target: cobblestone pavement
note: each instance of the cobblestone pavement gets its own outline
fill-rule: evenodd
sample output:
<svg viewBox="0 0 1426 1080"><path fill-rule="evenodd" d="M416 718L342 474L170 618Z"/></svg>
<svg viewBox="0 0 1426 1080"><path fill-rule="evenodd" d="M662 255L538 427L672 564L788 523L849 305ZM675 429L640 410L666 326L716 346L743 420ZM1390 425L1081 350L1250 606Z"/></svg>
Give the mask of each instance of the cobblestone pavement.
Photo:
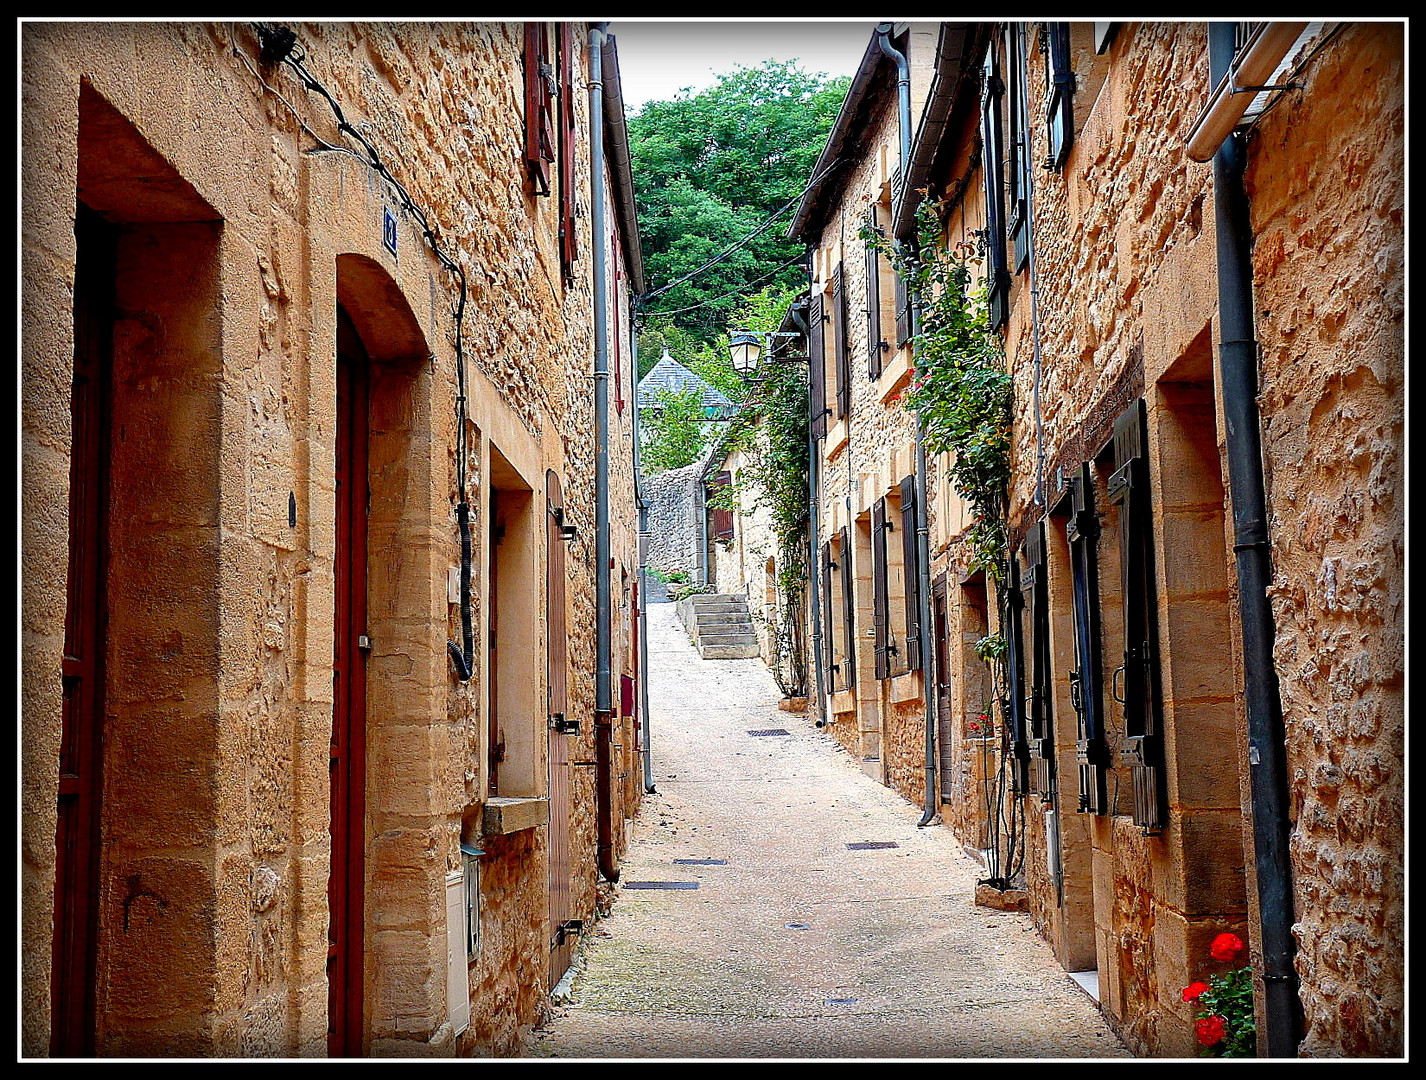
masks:
<svg viewBox="0 0 1426 1080"><path fill-rule="evenodd" d="M650 605L650 706L655 794L648 794L634 827L614 906L579 950L570 993L528 1041L526 1056L552 1058L1037 1058L1128 1056L1085 992L1059 967L1025 915L974 907L971 901L979 869L945 827L916 828L921 812L873 780L805 717L777 710L778 688L760 660L701 660L668 604ZM863 841L895 846L849 849Z"/></svg>

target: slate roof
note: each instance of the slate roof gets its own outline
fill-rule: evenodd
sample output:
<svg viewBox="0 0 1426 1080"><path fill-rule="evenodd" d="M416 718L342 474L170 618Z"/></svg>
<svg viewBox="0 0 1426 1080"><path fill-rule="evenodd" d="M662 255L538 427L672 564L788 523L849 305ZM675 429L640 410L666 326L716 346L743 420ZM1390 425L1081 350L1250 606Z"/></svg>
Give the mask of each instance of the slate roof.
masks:
<svg viewBox="0 0 1426 1080"><path fill-rule="evenodd" d="M690 388L701 390L704 411L710 415L731 416L736 410L736 406L730 399L693 372L674 360L665 348L659 361L637 385L638 402L641 410L656 410L660 408L656 395L659 391L668 390L680 393Z"/></svg>

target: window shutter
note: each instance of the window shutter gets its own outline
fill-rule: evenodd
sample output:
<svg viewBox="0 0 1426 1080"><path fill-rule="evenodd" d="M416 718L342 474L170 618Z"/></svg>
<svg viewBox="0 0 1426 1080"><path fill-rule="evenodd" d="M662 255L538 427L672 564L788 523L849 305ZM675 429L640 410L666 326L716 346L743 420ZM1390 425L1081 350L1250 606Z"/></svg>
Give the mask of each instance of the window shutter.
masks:
<svg viewBox="0 0 1426 1080"><path fill-rule="evenodd" d="M561 482L557 473L551 470L547 472L547 576L545 593L546 599L547 663L547 711L551 724L564 721L568 710L567 689L567 669L568 661L566 615L566 543L562 529L564 518Z"/></svg>
<svg viewBox="0 0 1426 1080"><path fill-rule="evenodd" d="M840 263L834 273L832 281L833 329L833 342L836 382L836 417L841 418L848 416L851 388L847 327L847 302L845 284L844 268Z"/></svg>
<svg viewBox="0 0 1426 1080"><path fill-rule="evenodd" d="M905 588L906 625L907 629L904 645L906 670L919 670L921 666L920 614L919 541L914 476L907 476L900 483L902 544Z"/></svg>
<svg viewBox="0 0 1426 1080"><path fill-rule="evenodd" d="M876 380L881 374L883 344L881 326L880 291L880 255L876 247L869 240L866 245L866 309L868 377ZM867 227L874 230L877 224L875 208L870 208L867 215Z"/></svg>
<svg viewBox="0 0 1426 1080"><path fill-rule="evenodd" d="M899 272L895 274L896 336L896 344L898 348L903 347L912 337L911 312L911 292L904 274Z"/></svg>
<svg viewBox="0 0 1426 1080"><path fill-rule="evenodd" d="M1002 117L1003 83L1000 76L996 40L991 39L983 65L981 98L982 168L986 201L986 244L989 263L989 304L992 330L1004 325L1008 317L1008 295L1010 278L1006 263L1005 214L1003 188L1003 171L1004 155Z"/></svg>
<svg viewBox="0 0 1426 1080"><path fill-rule="evenodd" d="M1028 265L1029 250L1028 205L1030 146L1025 28L1023 24L1014 24L1008 30L1007 46L1008 58L1008 95L1010 100L1009 191L1009 216L1007 228L1013 253L1011 268L1017 274Z"/></svg>
<svg viewBox="0 0 1426 1080"><path fill-rule="evenodd" d="M1138 400L1116 421L1113 438L1115 471L1109 481L1109 499L1118 504L1124 635L1124 662L1114 675L1121 692L1114 695L1124 708L1125 735L1120 745L1120 760L1131 767L1134 791L1134 821L1147 832L1158 832L1166 822L1166 801L1157 644L1157 632L1149 490L1146 412L1143 399Z"/></svg>
<svg viewBox="0 0 1426 1080"><path fill-rule="evenodd" d="M1105 767L1109 762L1104 736L1100 647L1100 620L1096 549L1099 527L1095 511L1091 468L1086 462L1070 481L1071 515L1067 530L1071 560L1072 584L1074 667L1069 674L1071 702L1076 711L1077 727L1076 755L1079 774L1079 810L1100 815L1108 811Z"/></svg>
<svg viewBox="0 0 1426 1080"><path fill-rule="evenodd" d="M560 213L559 218L561 266L566 279L573 278L573 267L578 251L575 227L575 187L574 148L576 144L576 120L574 106L575 93L573 75L574 53L572 23L561 21L558 25L559 129L558 141L559 195Z"/></svg>
<svg viewBox="0 0 1426 1080"><path fill-rule="evenodd" d="M821 568L823 599L822 617L823 625L822 644L823 664L827 679L827 685L834 690L840 688L839 670L835 664L833 644L836 628L834 622L833 593L833 578L834 560L832 556L831 540L822 544L822 563Z"/></svg>
<svg viewBox="0 0 1426 1080"><path fill-rule="evenodd" d="M1047 126L1049 151L1045 166L1054 169L1062 168L1073 142L1073 96L1075 81L1070 59L1069 24L1061 22L1046 23L1045 33L1047 88Z"/></svg>
<svg viewBox="0 0 1426 1080"><path fill-rule="evenodd" d="M825 342L825 320L823 300L821 296L811 298L808 315L808 343L811 420L812 438L821 439L826 436L828 412L826 399Z"/></svg>
<svg viewBox="0 0 1426 1080"><path fill-rule="evenodd" d="M1011 743L1009 765L1012 791L1018 794L1029 792L1029 756L1025 714L1023 629L1022 624L1023 597L1021 591L1018 558L1012 557L1001 598L1001 621L1007 645L1006 669L1008 701L1007 713Z"/></svg>
<svg viewBox="0 0 1426 1080"><path fill-rule="evenodd" d="M547 196L551 193L548 163L555 161L552 118L550 114L551 86L555 71L549 61L548 32L545 23L525 23L524 75L525 133L524 160L535 186L535 194Z"/></svg>
<svg viewBox="0 0 1426 1080"><path fill-rule="evenodd" d="M733 536L733 514L731 510L714 507L712 511L712 520L711 535L714 540L722 539L731 540ZM731 485L732 476L730 471L721 471L707 485L707 493L710 498L728 489Z"/></svg>
<svg viewBox="0 0 1426 1080"><path fill-rule="evenodd" d="M1021 587L1028 595L1031 631L1030 679L1027 697L1027 742L1035 773L1034 780L1035 788L1047 802L1053 798L1055 784L1051 689L1051 658L1049 638L1049 618L1045 547L1045 526L1043 520L1031 528L1025 539L1026 572Z"/></svg>
<svg viewBox="0 0 1426 1080"><path fill-rule="evenodd" d="M845 688L851 688L856 682L856 646L854 613L855 595L852 562L848 539L848 532L845 527L839 531L839 554L838 558L842 588L845 665L847 670L843 673Z"/></svg>
<svg viewBox="0 0 1426 1080"><path fill-rule="evenodd" d="M885 535L890 524L886 517L884 497L877 500L872 509L872 573L873 595L874 659L875 677L880 680L890 676L889 647L894 648L889 641L889 601L887 584L887 548Z"/></svg>

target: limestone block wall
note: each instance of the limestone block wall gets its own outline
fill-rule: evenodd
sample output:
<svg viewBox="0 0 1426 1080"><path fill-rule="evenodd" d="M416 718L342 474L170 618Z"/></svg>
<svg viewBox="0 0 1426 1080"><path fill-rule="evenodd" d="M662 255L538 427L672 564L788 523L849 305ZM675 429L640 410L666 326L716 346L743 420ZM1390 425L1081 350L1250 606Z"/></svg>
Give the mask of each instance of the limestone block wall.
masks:
<svg viewBox="0 0 1426 1080"><path fill-rule="evenodd" d="M488 777L490 573L490 491L518 492L542 522L547 471L558 473L578 537L567 549L569 711L592 715L594 610L589 146L577 140L572 173L581 245L570 280L560 274L555 200L532 197L523 172L520 24L316 24L294 27L305 63L376 147L465 273L470 289L461 333L468 383L466 489L473 509L475 670L468 684L453 680L445 641L462 639L458 608L448 602L449 571L457 564L454 286L393 189L341 144L329 105L277 65L262 65L254 32L244 24L40 24L24 27L23 499L35 510L24 530L23 1050L41 1056L49 1043L56 777L67 553L76 194L119 225L121 314L116 322L115 438L127 455L113 470L110 666L116 714L107 722L99 925L99 1053L321 1055L327 1050L333 624L336 305L346 309L372 362L367 680L365 1053L508 1053L518 1032L539 1018L550 976L547 828L488 839L484 895L486 937L468 972L473 1022L459 1040L450 1020L444 875L462 867L458 841L479 842ZM524 685L503 684L529 711L506 729L519 758L501 767L536 796L546 788L543 666L524 665ZM571 769L571 904L589 919L596 891L593 776ZM635 566L630 409L610 409L615 559ZM542 527L516 576L533 601L526 632L536 653L545 651ZM634 790L612 809L619 849ZM575 131L588 132L588 95L575 96ZM588 723L570 758L593 759ZM613 338L627 340L627 283ZM385 214L395 219L395 253L382 241ZM631 386L632 349L613 357ZM580 31L574 34L576 72L588 59ZM126 563L149 566L149 578L116 573ZM631 612L621 594L613 617L624 626Z"/></svg>
<svg viewBox="0 0 1426 1080"><path fill-rule="evenodd" d="M692 574L697 564L700 535L696 514L695 491L703 466L701 462L643 478L643 490L645 499L649 506L648 517L649 546L647 559L650 567L665 570L682 569Z"/></svg>
<svg viewBox="0 0 1426 1080"><path fill-rule="evenodd" d="M1396 1056L1403 1050L1404 595L1403 590L1404 255L1403 28L1399 23L1352 23L1324 45L1305 72L1305 87L1264 118L1250 145L1247 185L1253 215L1255 296L1262 361L1262 409L1273 547L1276 656L1287 732L1293 815L1292 866L1305 1053Z"/></svg>

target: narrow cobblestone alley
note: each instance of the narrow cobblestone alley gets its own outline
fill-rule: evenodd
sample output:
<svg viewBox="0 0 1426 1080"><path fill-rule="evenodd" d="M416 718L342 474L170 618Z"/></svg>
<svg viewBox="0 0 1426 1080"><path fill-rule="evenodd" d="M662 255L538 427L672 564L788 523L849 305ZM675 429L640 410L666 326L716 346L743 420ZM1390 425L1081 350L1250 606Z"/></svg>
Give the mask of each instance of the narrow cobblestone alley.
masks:
<svg viewBox="0 0 1426 1080"><path fill-rule="evenodd" d="M777 710L778 691L761 660L701 660L666 602L649 606L650 703L654 785L637 820L614 906L580 952L570 992L555 1008L549 1023L528 1039L527 1056L569 1058L913 1057L928 1058L1128 1056L1089 998L1057 965L1025 915L977 908L971 902L979 866L962 853L948 829L916 827L920 812L868 777L806 718Z"/></svg>

